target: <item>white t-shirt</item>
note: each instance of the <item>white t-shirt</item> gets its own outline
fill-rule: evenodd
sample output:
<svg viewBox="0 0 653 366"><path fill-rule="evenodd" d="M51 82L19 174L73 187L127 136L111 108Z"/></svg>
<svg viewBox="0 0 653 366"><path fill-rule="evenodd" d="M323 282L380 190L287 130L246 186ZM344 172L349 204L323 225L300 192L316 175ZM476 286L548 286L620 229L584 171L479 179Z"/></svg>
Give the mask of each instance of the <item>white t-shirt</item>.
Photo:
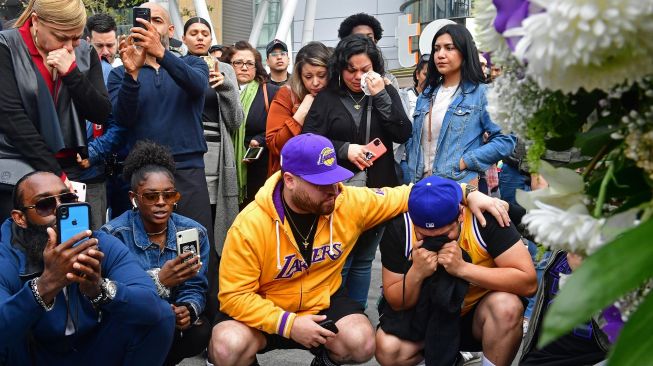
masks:
<svg viewBox="0 0 653 366"><path fill-rule="evenodd" d="M430 112L425 115L423 126L421 139L422 153L424 157L424 177L431 175L433 164L437 151L437 144L444 117L449 106L453 100L453 97L458 87L458 85L448 87L441 86L432 98Z"/></svg>

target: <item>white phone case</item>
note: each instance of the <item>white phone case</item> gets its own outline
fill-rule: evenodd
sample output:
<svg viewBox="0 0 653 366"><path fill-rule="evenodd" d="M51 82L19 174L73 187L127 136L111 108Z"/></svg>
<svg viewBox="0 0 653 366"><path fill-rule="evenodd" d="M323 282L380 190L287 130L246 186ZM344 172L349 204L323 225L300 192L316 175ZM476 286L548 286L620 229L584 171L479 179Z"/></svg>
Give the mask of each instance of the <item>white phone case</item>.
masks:
<svg viewBox="0 0 653 366"><path fill-rule="evenodd" d="M70 182L73 187L74 193L77 194L79 203L80 202L86 202L86 184L84 183L74 181L70 181Z"/></svg>
<svg viewBox="0 0 653 366"><path fill-rule="evenodd" d="M178 256L186 252L191 251L195 254L193 256L200 255L199 241L199 237L198 230L196 228L180 231L176 233L177 246L177 250Z"/></svg>

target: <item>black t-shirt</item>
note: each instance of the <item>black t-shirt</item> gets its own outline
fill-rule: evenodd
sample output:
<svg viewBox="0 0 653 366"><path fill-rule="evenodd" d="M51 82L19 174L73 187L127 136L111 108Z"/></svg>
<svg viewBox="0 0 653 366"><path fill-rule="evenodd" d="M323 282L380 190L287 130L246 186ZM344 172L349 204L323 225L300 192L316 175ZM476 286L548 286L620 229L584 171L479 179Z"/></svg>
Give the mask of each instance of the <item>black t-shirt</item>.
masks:
<svg viewBox="0 0 653 366"><path fill-rule="evenodd" d="M402 214L387 222L385 232L380 243L381 258L383 267L393 272L402 274L407 273L412 263L408 258L409 251L412 250L412 238L410 239L411 245L407 249L406 240L406 233L404 215ZM515 226L511 223L509 227L501 227L493 216L486 212L484 216L486 220L486 226L477 225L481 237L487 245L486 249L492 258L496 258L515 244L521 237ZM476 221L475 216L472 220Z"/></svg>
<svg viewBox="0 0 653 366"><path fill-rule="evenodd" d="M204 108L202 114L202 121L213 122L219 122L219 105L218 98L217 94L215 90L208 85L205 91L205 101ZM217 131L218 133L221 131Z"/></svg>
<svg viewBox="0 0 653 366"><path fill-rule="evenodd" d="M310 266L312 261L312 253L314 237L317 230L317 222L320 216L313 214L300 214L295 212L286 204L284 199L285 218L289 223L293 235L303 258L307 265ZM305 247L304 242L309 243Z"/></svg>

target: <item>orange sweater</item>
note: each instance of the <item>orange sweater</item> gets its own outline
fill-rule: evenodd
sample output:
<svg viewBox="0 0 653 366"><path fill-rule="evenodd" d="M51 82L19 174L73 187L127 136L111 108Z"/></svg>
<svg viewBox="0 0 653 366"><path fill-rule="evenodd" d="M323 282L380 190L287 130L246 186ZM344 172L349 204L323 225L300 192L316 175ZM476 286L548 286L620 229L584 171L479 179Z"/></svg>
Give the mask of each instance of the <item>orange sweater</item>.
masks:
<svg viewBox="0 0 653 366"><path fill-rule="evenodd" d="M275 97L269 109L266 126L266 144L269 150L268 177L280 169L280 153L282 148L289 139L301 133L302 125L293 118L293 116L297 110L301 102L297 96L291 90L287 85L280 88Z"/></svg>

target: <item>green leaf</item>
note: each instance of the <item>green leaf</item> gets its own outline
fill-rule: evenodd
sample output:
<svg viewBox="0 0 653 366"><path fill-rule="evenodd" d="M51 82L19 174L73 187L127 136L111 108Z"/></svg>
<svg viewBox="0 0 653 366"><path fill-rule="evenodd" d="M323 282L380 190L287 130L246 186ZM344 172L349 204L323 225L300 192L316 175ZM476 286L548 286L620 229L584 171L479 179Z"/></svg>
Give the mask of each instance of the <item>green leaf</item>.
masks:
<svg viewBox="0 0 653 366"><path fill-rule="evenodd" d="M619 335L616 343L613 347L609 359L608 366L616 365L621 366L633 366L646 365L651 363L651 349L653 349L653 337L650 336L651 326L653 323L653 292L649 294L624 326Z"/></svg>
<svg viewBox="0 0 653 366"><path fill-rule="evenodd" d="M653 233L653 220L649 220L607 244L585 260L578 270L571 276L556 298L544 319L543 326L543 333L537 347L543 346L572 330L575 326L589 320L593 314L604 308L625 293L637 287L645 280L653 277L653 247L650 243Z"/></svg>
<svg viewBox="0 0 653 366"><path fill-rule="evenodd" d="M580 148L583 154L592 156L598 153L599 150L605 145L613 145L615 141L610 138L611 133L617 130L618 124L613 126L602 126L596 127L587 132L577 132L576 139L574 145Z"/></svg>

